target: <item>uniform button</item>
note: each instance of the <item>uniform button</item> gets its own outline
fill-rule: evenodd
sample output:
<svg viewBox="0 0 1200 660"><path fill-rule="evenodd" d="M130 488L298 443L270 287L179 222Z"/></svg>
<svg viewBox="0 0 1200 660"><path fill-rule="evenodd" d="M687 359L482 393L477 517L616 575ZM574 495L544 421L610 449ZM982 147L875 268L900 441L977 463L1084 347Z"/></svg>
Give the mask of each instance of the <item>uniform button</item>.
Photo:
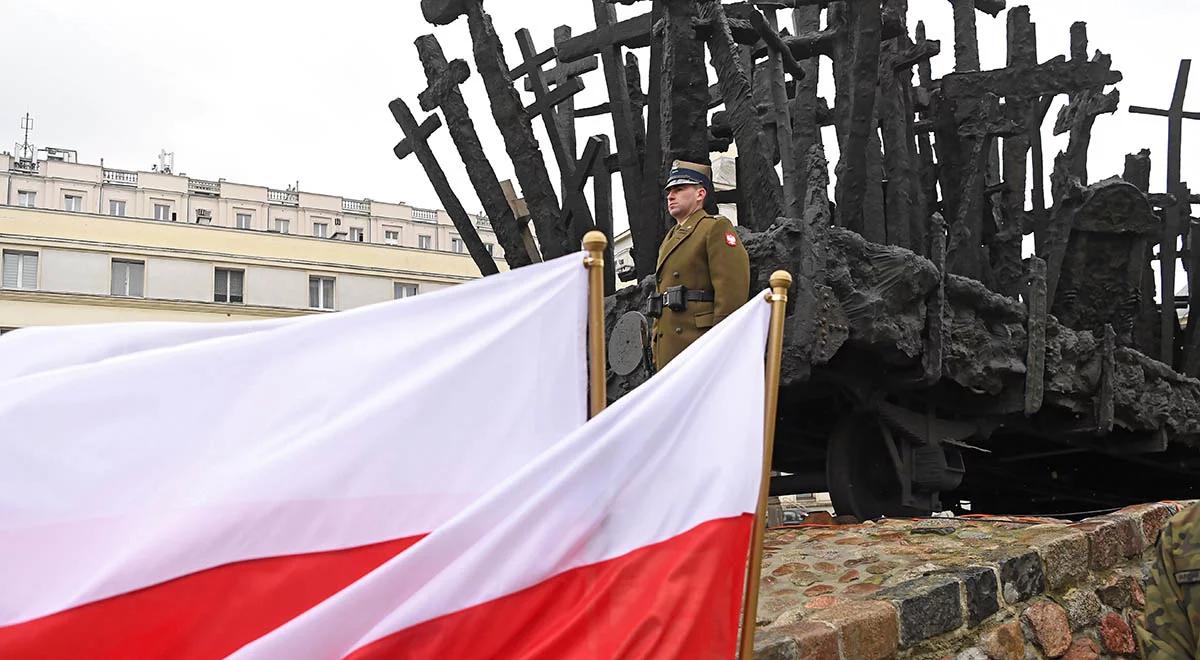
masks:
<svg viewBox="0 0 1200 660"><path fill-rule="evenodd" d="M673 277L678 278L680 277L680 273L678 271L674 271L676 272L673 272Z"/></svg>
<svg viewBox="0 0 1200 660"><path fill-rule="evenodd" d="M674 331L675 331L676 334L681 334L682 332L682 328L680 327L676 327Z"/></svg>

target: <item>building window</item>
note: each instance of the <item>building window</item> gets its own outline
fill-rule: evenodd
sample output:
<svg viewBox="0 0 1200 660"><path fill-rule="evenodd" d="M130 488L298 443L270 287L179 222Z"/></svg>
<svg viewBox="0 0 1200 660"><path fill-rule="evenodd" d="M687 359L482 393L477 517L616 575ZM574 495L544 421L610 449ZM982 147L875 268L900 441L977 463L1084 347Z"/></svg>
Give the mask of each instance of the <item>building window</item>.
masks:
<svg viewBox="0 0 1200 660"><path fill-rule="evenodd" d="M171 218L171 206L168 204L158 203L154 203L153 207L154 211L154 220L169 221Z"/></svg>
<svg viewBox="0 0 1200 660"><path fill-rule="evenodd" d="M349 240L353 242L363 242L364 238L364 232L362 228L355 227L351 227L349 230Z"/></svg>
<svg viewBox="0 0 1200 660"><path fill-rule="evenodd" d="M328 223L314 223L312 235L318 238L327 238L328 234Z"/></svg>
<svg viewBox="0 0 1200 660"><path fill-rule="evenodd" d="M406 298L416 296L418 292L418 285L408 283L394 282L394 299Z"/></svg>
<svg viewBox="0 0 1200 660"><path fill-rule="evenodd" d="M429 235L418 235L418 248L423 249L432 249L432 237Z"/></svg>
<svg viewBox="0 0 1200 660"><path fill-rule="evenodd" d="M282 234L286 234L290 233L290 221L285 219L275 219L275 231Z"/></svg>
<svg viewBox="0 0 1200 660"><path fill-rule="evenodd" d="M323 309L330 310L334 309L334 290L335 278L331 277L313 276L309 276L309 285L310 307L316 309Z"/></svg>
<svg viewBox="0 0 1200 660"><path fill-rule="evenodd" d="M31 208L35 206L36 200L36 192L30 191L18 191L18 206L27 207Z"/></svg>
<svg viewBox="0 0 1200 660"><path fill-rule="evenodd" d="M113 216L126 217L126 200L110 200L109 210L109 214Z"/></svg>
<svg viewBox="0 0 1200 660"><path fill-rule="evenodd" d="M144 262L119 260L115 259L112 261L111 294L115 296L144 297Z"/></svg>
<svg viewBox="0 0 1200 660"><path fill-rule="evenodd" d="M461 238L451 238L451 251L455 253L463 253L465 248L464 243Z"/></svg>
<svg viewBox="0 0 1200 660"><path fill-rule="evenodd" d="M77 212L82 211L83 201L83 196L68 194L64 196L64 211Z"/></svg>
<svg viewBox="0 0 1200 660"><path fill-rule="evenodd" d="M421 209L412 209L412 219L417 222L436 223L437 221L437 215L436 211L425 210Z"/></svg>
<svg viewBox="0 0 1200 660"><path fill-rule="evenodd" d="M399 245L400 239L400 234L399 230L385 230L384 234L384 238L385 242L390 245Z"/></svg>
<svg viewBox="0 0 1200 660"><path fill-rule="evenodd" d="M494 256L494 244L489 243L485 243L484 246L489 256Z"/></svg>
<svg viewBox="0 0 1200 660"><path fill-rule="evenodd" d="M34 252L21 252L4 250L3 255L3 287L11 289L37 289L37 282L38 254Z"/></svg>
<svg viewBox="0 0 1200 660"><path fill-rule="evenodd" d="M196 224L208 225L211 224L212 218L212 211L208 209L196 209Z"/></svg>
<svg viewBox="0 0 1200 660"><path fill-rule="evenodd" d="M245 213L236 213L235 226L238 229L247 230L251 228L251 214Z"/></svg>
<svg viewBox="0 0 1200 660"><path fill-rule="evenodd" d="M235 269L215 268L214 302L243 303L243 293L244 271Z"/></svg>

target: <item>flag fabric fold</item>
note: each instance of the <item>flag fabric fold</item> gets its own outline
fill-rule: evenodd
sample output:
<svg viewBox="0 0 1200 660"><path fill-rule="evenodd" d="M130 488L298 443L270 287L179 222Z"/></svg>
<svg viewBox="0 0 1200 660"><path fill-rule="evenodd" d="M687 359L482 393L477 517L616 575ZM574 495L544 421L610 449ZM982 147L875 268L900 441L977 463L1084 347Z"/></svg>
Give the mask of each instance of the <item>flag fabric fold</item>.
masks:
<svg viewBox="0 0 1200 660"><path fill-rule="evenodd" d="M599 658L732 657L762 460L764 354L771 307L756 296L653 378L586 424L586 273L578 254L426 296L332 315L204 329L186 325L109 327L96 334L80 329L16 333L0 342L0 364L20 351L0 380L0 474L0 657L340 658ZM77 347L55 356L55 345L73 336Z"/></svg>
<svg viewBox="0 0 1200 660"><path fill-rule="evenodd" d="M240 651L236 658L528 657L533 658L726 658L734 656L748 547L761 476L765 366L764 355L771 308L758 295L661 372L550 449L501 486L407 550L341 592Z"/></svg>
<svg viewBox="0 0 1200 660"><path fill-rule="evenodd" d="M330 315L218 326L120 324L115 326L18 331L0 341L0 364L21 364L0 376L0 657L222 657L330 596L449 520L582 424L586 417L586 272L580 255L569 256L432 294Z"/></svg>

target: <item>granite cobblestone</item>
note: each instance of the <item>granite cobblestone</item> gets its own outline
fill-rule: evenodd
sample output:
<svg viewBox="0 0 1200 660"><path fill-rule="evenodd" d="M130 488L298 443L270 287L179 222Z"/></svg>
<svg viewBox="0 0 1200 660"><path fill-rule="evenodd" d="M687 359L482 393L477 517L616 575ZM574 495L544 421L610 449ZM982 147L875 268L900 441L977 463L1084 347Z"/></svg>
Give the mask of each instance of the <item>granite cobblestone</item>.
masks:
<svg viewBox="0 0 1200 660"><path fill-rule="evenodd" d="M849 525L796 525L768 530L754 656L761 658L815 658L956 657L1023 658L1036 647L1039 657L1089 658L1134 653L1131 620L1144 602L1142 561L1165 521L1179 508L1172 503L1140 505L1078 523L1042 518L968 517L947 521L882 520Z"/></svg>

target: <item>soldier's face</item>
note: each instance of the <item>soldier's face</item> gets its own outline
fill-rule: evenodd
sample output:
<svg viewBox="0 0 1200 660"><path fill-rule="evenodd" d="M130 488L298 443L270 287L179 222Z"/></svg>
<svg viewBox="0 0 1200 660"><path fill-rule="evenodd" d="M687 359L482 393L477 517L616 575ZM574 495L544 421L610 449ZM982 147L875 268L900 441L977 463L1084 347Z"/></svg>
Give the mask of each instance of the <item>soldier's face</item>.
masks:
<svg viewBox="0 0 1200 660"><path fill-rule="evenodd" d="M705 194L703 187L698 185L678 185L667 190L667 203L668 213L677 220L682 221L703 206Z"/></svg>

